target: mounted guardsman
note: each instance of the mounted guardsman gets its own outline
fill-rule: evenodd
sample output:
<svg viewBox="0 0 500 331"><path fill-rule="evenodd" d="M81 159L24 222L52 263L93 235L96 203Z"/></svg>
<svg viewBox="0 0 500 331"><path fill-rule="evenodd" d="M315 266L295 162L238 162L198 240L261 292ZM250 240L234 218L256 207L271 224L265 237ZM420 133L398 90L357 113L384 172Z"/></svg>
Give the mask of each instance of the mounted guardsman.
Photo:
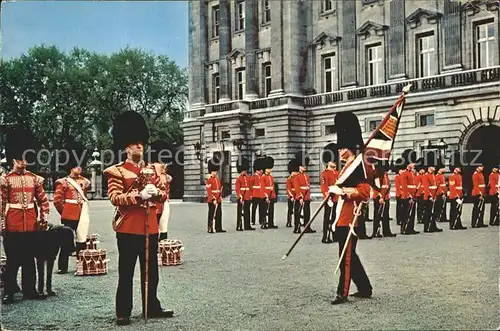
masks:
<svg viewBox="0 0 500 331"><path fill-rule="evenodd" d="M118 271L119 277L116 298L116 324L121 325L129 325L132 310L133 292L132 286L135 266L138 256L140 261L142 300L142 310L144 318L165 317L173 317L173 310L163 310L157 297L158 275L158 224L156 208L156 203L163 203L167 197L165 192L161 185L159 175L155 171L154 167L145 163L143 157L145 146L149 140L149 132L146 124L142 116L136 112L128 111L121 114L114 120L112 132L115 150L120 151L125 149L127 156L125 161L107 168L104 172L108 177L108 195L110 202L118 208L112 224L116 232L118 250Z"/></svg>
<svg viewBox="0 0 500 331"><path fill-rule="evenodd" d="M59 179L55 182L56 189L55 189L53 202L56 209L61 216L61 223L76 232L76 253L78 257L78 250L85 249L90 220L89 217L89 207L87 197L87 192L90 186L91 182L82 175L86 151L83 145L74 143L65 147L67 160L60 160L62 166L69 173L66 177ZM59 254L58 263L58 274L64 274L68 272L68 261L70 252L61 250Z"/></svg>
<svg viewBox="0 0 500 331"><path fill-rule="evenodd" d="M25 125L17 125L7 131L6 142L6 154L7 162L13 165L12 170L0 177L0 189L1 195L0 216L4 250L7 260L4 284L4 296L2 302L6 304L13 303L14 295L18 288L17 281L18 267L22 267L23 274L22 281L22 290L24 299L44 299L43 294L37 292L35 288L35 269L34 258L36 250L37 232L46 230L48 225L49 205L49 199L43 187L44 180L45 179L27 170L28 166L35 163L36 157L35 142L31 132ZM37 211L35 202L38 207Z"/></svg>

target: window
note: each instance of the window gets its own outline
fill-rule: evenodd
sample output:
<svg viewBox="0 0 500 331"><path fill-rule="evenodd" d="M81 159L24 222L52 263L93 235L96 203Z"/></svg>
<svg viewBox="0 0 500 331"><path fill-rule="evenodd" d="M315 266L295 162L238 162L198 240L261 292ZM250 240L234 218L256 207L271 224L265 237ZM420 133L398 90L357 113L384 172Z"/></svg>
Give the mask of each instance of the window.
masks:
<svg viewBox="0 0 500 331"><path fill-rule="evenodd" d="M219 10L219 6L213 6L212 9L212 37L214 37L214 38L219 36L219 29L220 21Z"/></svg>
<svg viewBox="0 0 500 331"><path fill-rule="evenodd" d="M255 131L255 135L256 139L258 137L264 137L265 135L265 128L256 128Z"/></svg>
<svg viewBox="0 0 500 331"><path fill-rule="evenodd" d="M366 130L371 132L375 131L380 124L381 122L381 120L370 120L368 123L368 130Z"/></svg>
<svg viewBox="0 0 500 331"><path fill-rule="evenodd" d="M220 98L220 79L219 74L214 74L212 78L213 94L213 103L217 103Z"/></svg>
<svg viewBox="0 0 500 331"><path fill-rule="evenodd" d="M418 117L418 123L420 127L431 125L434 125L434 114L420 114Z"/></svg>
<svg viewBox="0 0 500 331"><path fill-rule="evenodd" d="M476 39L475 56L475 60L476 68L482 68L489 67L494 65L495 57L495 49L498 48L498 44L495 41L495 28L493 20L492 22L476 25L476 31L475 35Z"/></svg>
<svg viewBox="0 0 500 331"><path fill-rule="evenodd" d="M335 54L330 54L332 55L328 55L324 56L323 60L324 80L324 92L332 92L334 89L334 83L336 67L335 64Z"/></svg>
<svg viewBox="0 0 500 331"><path fill-rule="evenodd" d="M243 69L236 71L237 92L237 99L239 100L243 100L245 93L245 87L246 83L245 70Z"/></svg>
<svg viewBox="0 0 500 331"><path fill-rule="evenodd" d="M263 23L267 23L271 21L271 14L270 1L268 0L264 0L263 3Z"/></svg>
<svg viewBox="0 0 500 331"><path fill-rule="evenodd" d="M367 52L368 74L368 81L369 85L375 85L383 83L383 79L384 75L382 65L382 59L383 61L382 54L382 45L377 45L373 46L367 48Z"/></svg>
<svg viewBox="0 0 500 331"><path fill-rule="evenodd" d="M436 54L435 37L433 33L426 35L420 36L418 39L418 50L417 65L418 71L417 73L418 77L425 77L434 75L438 75Z"/></svg>
<svg viewBox="0 0 500 331"><path fill-rule="evenodd" d="M236 31L244 30L245 28L245 3L244 1L240 1L237 3L236 10L236 23L235 28L236 26Z"/></svg>
<svg viewBox="0 0 500 331"><path fill-rule="evenodd" d="M324 129L325 135L331 135L335 134L336 131L335 126L336 125L331 124L329 125L325 125Z"/></svg>
<svg viewBox="0 0 500 331"><path fill-rule="evenodd" d="M271 90L271 84L272 80L271 73L271 64L267 63L269 64L264 64L264 70L263 68L264 78L264 83L265 97L266 97L270 94Z"/></svg>
<svg viewBox="0 0 500 331"><path fill-rule="evenodd" d="M230 131L228 130L222 130L220 133L220 139L223 140L230 140L231 134L230 136Z"/></svg>
<svg viewBox="0 0 500 331"><path fill-rule="evenodd" d="M326 12L334 10L333 9L333 0L323 0L322 3L322 12Z"/></svg>

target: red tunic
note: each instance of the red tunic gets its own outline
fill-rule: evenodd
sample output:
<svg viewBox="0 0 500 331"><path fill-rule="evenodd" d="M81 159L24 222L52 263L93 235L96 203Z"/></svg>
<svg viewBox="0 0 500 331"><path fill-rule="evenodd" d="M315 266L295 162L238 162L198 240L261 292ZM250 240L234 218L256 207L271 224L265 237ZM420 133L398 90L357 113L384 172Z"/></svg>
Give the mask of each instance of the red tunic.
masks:
<svg viewBox="0 0 500 331"><path fill-rule="evenodd" d="M79 220L83 202L83 200L80 194L69 182L66 177L56 180L56 189L55 189L53 202L56 209L64 220L70 220L77 221ZM72 179L81 187L84 194L86 195L87 191L90 186L90 181L82 176Z"/></svg>
<svg viewBox="0 0 500 331"><path fill-rule="evenodd" d="M475 196L485 196L485 182L483 173L475 171L472 177L473 185L472 195Z"/></svg>
<svg viewBox="0 0 500 331"><path fill-rule="evenodd" d="M211 176L206 180L207 202L217 201L219 204L222 200L222 188L221 181L216 177L218 176Z"/></svg>
<svg viewBox="0 0 500 331"><path fill-rule="evenodd" d="M289 176L286 182L287 194L288 199L294 199L295 197L294 179L295 176L291 176L293 175Z"/></svg>
<svg viewBox="0 0 500 331"><path fill-rule="evenodd" d="M450 193L449 197L450 199L454 199L456 198L461 199L463 196L462 180L462 176L458 174L453 174L449 176L449 189Z"/></svg>
<svg viewBox="0 0 500 331"><path fill-rule="evenodd" d="M401 194L401 198L404 199L413 198L415 195L416 190L415 175L413 171L407 169L401 174L400 183L402 190Z"/></svg>
<svg viewBox="0 0 500 331"><path fill-rule="evenodd" d="M262 182L262 176L258 175L259 174L254 174L252 177L252 197L257 198L261 198L261 199L265 198L265 195L264 186Z"/></svg>
<svg viewBox="0 0 500 331"><path fill-rule="evenodd" d="M439 173L435 175L436 181L437 190L436 194L438 195L442 195L442 194L446 195L447 192L446 181L444 174L439 174Z"/></svg>
<svg viewBox="0 0 500 331"><path fill-rule="evenodd" d="M415 178L416 190L415 196L418 197L424 196L423 195L424 192L423 187L423 175L419 174L417 174Z"/></svg>
<svg viewBox="0 0 500 331"><path fill-rule="evenodd" d="M171 176L167 174L166 169L164 164L158 163L153 163L155 170L159 177L159 185L164 192L165 190L166 200L164 201L169 201L170 188L171 180L172 182L172 178ZM157 215L161 215L163 212L164 206L164 202L160 203L161 202L155 202L156 204Z"/></svg>
<svg viewBox="0 0 500 331"><path fill-rule="evenodd" d="M500 189L500 183L499 179L500 175L498 172L496 173L491 172L489 176L489 195L492 196L498 193Z"/></svg>
<svg viewBox="0 0 500 331"><path fill-rule="evenodd" d="M310 201L311 199L310 184L310 178L308 174L304 172L305 173L299 173L294 177L295 199L298 200L302 198L305 201Z"/></svg>
<svg viewBox="0 0 500 331"><path fill-rule="evenodd" d="M251 200L252 197L251 192L251 184L250 177L246 174L240 174L237 178L236 180L235 187L237 197L242 200L247 201Z"/></svg>
<svg viewBox="0 0 500 331"><path fill-rule="evenodd" d="M36 199L40 215L40 220L45 222L49 213L49 199L43 187L44 179L28 171L21 172L23 173L12 172L0 177L1 200L0 217L2 220L2 230L4 229L8 232L31 232L37 230L37 217L34 204Z"/></svg>
<svg viewBox="0 0 500 331"><path fill-rule="evenodd" d="M396 195L397 198L401 198L402 194L401 177L401 175L400 174L396 174L394 178L395 185Z"/></svg>
<svg viewBox="0 0 500 331"><path fill-rule="evenodd" d="M426 173L423 177L424 197L423 195L424 200L429 200L430 198L435 199L436 197L436 190L437 188L436 184L435 175L430 173Z"/></svg>
<svg viewBox="0 0 500 331"><path fill-rule="evenodd" d="M137 165L129 161L125 161L104 170L104 174L108 175L108 196L111 203L117 207L117 218L120 222L115 227L115 231L120 233L137 234L142 235L146 234L146 219L148 223L148 234L158 234L158 226L156 206L155 202L162 203L166 201L166 192L162 189L161 180L159 174L155 172L153 177L153 181L158 190L158 195L150 200L155 203L151 204L149 214L147 213L147 209L143 200L139 197L139 193L143 188L136 187L136 178L145 164Z"/></svg>
<svg viewBox="0 0 500 331"><path fill-rule="evenodd" d="M386 171L381 181L381 189L379 190L375 188L373 188L373 192L372 197L374 199L378 199L382 198L385 200L389 200L390 198L389 179L388 173Z"/></svg>
<svg viewBox="0 0 500 331"><path fill-rule="evenodd" d="M338 177L338 171L336 170L325 169L322 173L321 175L320 182L321 191L323 196L323 199L326 198L329 193L328 192L330 186L335 185L336 182ZM335 202L339 201L338 200L338 196L337 195L333 195L332 201Z"/></svg>
<svg viewBox="0 0 500 331"><path fill-rule="evenodd" d="M262 184L264 190L264 194L266 198L272 199L276 198L276 196L274 188L274 179L272 175L263 175L261 179L261 186Z"/></svg>

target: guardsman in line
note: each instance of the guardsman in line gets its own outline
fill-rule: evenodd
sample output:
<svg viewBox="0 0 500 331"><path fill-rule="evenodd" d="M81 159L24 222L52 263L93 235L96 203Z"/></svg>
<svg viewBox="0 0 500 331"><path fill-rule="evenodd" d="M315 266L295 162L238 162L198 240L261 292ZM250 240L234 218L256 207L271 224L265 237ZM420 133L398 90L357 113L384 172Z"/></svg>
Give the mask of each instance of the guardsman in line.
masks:
<svg viewBox="0 0 500 331"><path fill-rule="evenodd" d="M337 151L333 144L329 144L324 149L322 157L323 159L323 163L327 164L326 169L322 172L320 180L320 187L324 200L329 195L331 195L328 202L324 207L323 230L323 234L322 243L331 243L336 241L334 230L332 227L335 220L335 213L338 199L337 195L328 192L330 186L335 185L338 177L337 164L334 162ZM331 230L333 234L333 238L330 238L329 233Z"/></svg>
<svg viewBox="0 0 500 331"><path fill-rule="evenodd" d="M274 159L271 157L264 158L265 172L262 178L262 185L264 190L265 208L266 213L264 217L264 221L261 227L263 229L275 229L279 227L274 224L274 206L276 199L275 185L274 178L271 173L272 169L274 166Z"/></svg>
<svg viewBox="0 0 500 331"><path fill-rule="evenodd" d="M287 179L286 182L287 196L288 200L287 219L286 227L292 227L292 220L294 213L295 202L295 198L294 177L298 174L298 169L295 162L291 159L288 164L288 171L290 175Z"/></svg>
<svg viewBox="0 0 500 331"><path fill-rule="evenodd" d="M391 232L389 219L390 197L390 182L387 170L382 178L381 185L381 190L373 189L372 197L374 201L374 210L375 208L374 219L372 237L378 238L385 237L395 237L396 235ZM382 222L382 235L379 230Z"/></svg>
<svg viewBox="0 0 500 331"><path fill-rule="evenodd" d="M450 175L448 180L449 182L449 190L450 210L450 221L449 225L451 230L457 230L466 229L468 228L463 226L461 220L461 216L463 200L463 192L461 170L458 166L454 170L453 174Z"/></svg>
<svg viewBox="0 0 500 331"><path fill-rule="evenodd" d="M446 205L447 195L447 191L446 180L444 174L445 170L444 165L441 165L436 175L436 180L437 190L436 195L437 195L435 207L437 212L437 217L436 222L448 222L446 218L447 218Z"/></svg>
<svg viewBox="0 0 500 331"><path fill-rule="evenodd" d="M127 158L124 162L111 166L104 170L104 174L108 176L108 196L111 203L118 209L113 222L113 227L116 232L118 251L118 284L116 296L116 324L121 325L129 325L133 302L133 283L135 266L138 256L140 265L141 277L142 311L146 316L145 287L146 254L148 254L148 293L147 318L171 318L175 313L171 310L163 310L157 296L158 276L158 222L155 202L164 202L167 194L162 190L159 175L151 164L147 164L143 158L144 146L149 140L149 131L143 118L139 113L128 111L120 114L114 121L112 132L115 150L126 150ZM148 238L148 250L146 250L146 234ZM150 182L146 184L142 179Z"/></svg>
<svg viewBox="0 0 500 331"><path fill-rule="evenodd" d="M494 226L499 226L500 216L499 196L500 194L500 182L499 177L498 167L494 167L491 172L489 176L489 196L491 205L490 210L490 218L489 225Z"/></svg>
<svg viewBox="0 0 500 331"><path fill-rule="evenodd" d="M70 228L76 233L76 251L77 257L79 251L85 248L89 225L89 212L87 196L87 192L90 186L91 182L82 175L82 167L86 162L79 163L85 155L85 151L84 146L75 144L65 148L68 154L68 160L64 166L65 170L69 172L68 176L57 180L55 183L56 189L55 189L53 202L56 209L61 216L61 223ZM65 251L61 248L58 260L58 274L66 274L68 271L68 264L69 256L72 252Z"/></svg>
<svg viewBox="0 0 500 331"><path fill-rule="evenodd" d="M401 175L401 179L402 193L401 197L402 207L401 234L408 235L418 234L419 232L414 230L415 214L415 195L416 191L415 176L414 170L415 164L410 161L403 173Z"/></svg>
<svg viewBox="0 0 500 331"><path fill-rule="evenodd" d="M351 223L354 221L355 213L359 203L370 201L370 186L364 176L364 171L353 171L346 181L340 187L337 185L332 186L329 191L340 196L339 198L335 223L336 227L336 235L339 245L339 258L346 244L346 251L340 263L340 276L335 298L330 302L333 304L341 304L347 302L351 280L355 283L358 291L351 296L369 299L372 295L372 285L356 252L358 237L353 234L348 241ZM339 178L356 157L356 153L363 144L363 141L357 116L350 112L345 113L338 113L335 118L335 125L338 129L337 133L338 137L337 143L341 159L346 163L339 175ZM357 234L357 221L354 225L354 230Z"/></svg>
<svg viewBox="0 0 500 331"><path fill-rule="evenodd" d="M402 193L401 178L404 171L401 167L401 166L398 160L398 165L395 165L393 171L394 169L395 174L394 181L395 186L396 208L396 219L397 225L401 225L402 219L402 204L401 199Z"/></svg>
<svg viewBox="0 0 500 331"><path fill-rule="evenodd" d="M252 196L251 195L251 179L247 172L250 165L248 159L243 158L238 162L237 171L241 174L236 178L235 189L236 193L238 202L237 209L237 222L236 229L237 231L250 230L256 230L250 224L250 208Z"/></svg>
<svg viewBox="0 0 500 331"><path fill-rule="evenodd" d="M483 165L479 165L476 169L472 176L473 188L472 193L474 204L472 213L471 228L488 227L484 222L484 212L485 206L486 188L483 171L484 169Z"/></svg>
<svg viewBox="0 0 500 331"><path fill-rule="evenodd" d="M310 182L310 178L307 172L307 167L309 163L309 158L305 157L303 160L299 159L295 159L299 166L299 173L294 177L295 197L296 202L294 215L295 223L294 233L300 233L301 214L303 211L303 218L304 226L309 222L310 218L310 205L311 201ZM310 228L310 226L303 231L306 233L315 233L316 231Z"/></svg>
<svg viewBox="0 0 500 331"><path fill-rule="evenodd" d="M416 185L417 187L415 197L416 195L417 203L416 201L417 207L417 223L421 224L423 222L422 218L424 213L423 212L424 205L423 198L423 184L422 186L423 177L425 174L425 169L423 165L423 160L419 159L420 160L417 160L418 167L415 168L418 172L417 176L415 178Z"/></svg>
<svg viewBox="0 0 500 331"><path fill-rule="evenodd" d="M254 162L253 166L254 174L251 179L252 189L252 210L251 219L252 225L255 225L257 215L259 215L259 224L263 224L264 221L262 217L265 215L265 210L263 204L265 203L264 198L264 190L262 184L263 169L264 158L257 158ZM258 214L256 213L258 208Z"/></svg>
<svg viewBox="0 0 500 331"><path fill-rule="evenodd" d="M437 217L436 207L435 207L437 187L436 182L434 171L435 171L435 167L429 165L427 173L424 178L424 200L426 203L424 223L424 232L442 232L443 230L437 227L436 221Z"/></svg>
<svg viewBox="0 0 500 331"><path fill-rule="evenodd" d="M2 300L3 305L13 303L14 299L14 294L18 291L17 278L19 268L22 267L22 287L23 297L28 300L45 298L44 294L36 292L35 285L36 276L34 258L37 248L37 232L46 230L48 225L47 218L49 214L49 199L43 187L44 180L45 179L27 170L27 166L34 164L36 153L32 153L36 144L29 130L24 125L16 125L7 132L5 149L7 162L13 165L12 170L0 177L0 194L1 198L0 211L1 230L3 239L4 251L7 259L4 280L4 296ZM35 209L35 202L38 206L38 213Z"/></svg>
<svg viewBox="0 0 500 331"><path fill-rule="evenodd" d="M210 174L206 182L207 198L208 208L208 233L214 233L214 229L216 233L223 233L227 231L222 229L222 184L220 180L217 176L217 172L219 171L219 160L213 159L213 158L208 161L208 170Z"/></svg>

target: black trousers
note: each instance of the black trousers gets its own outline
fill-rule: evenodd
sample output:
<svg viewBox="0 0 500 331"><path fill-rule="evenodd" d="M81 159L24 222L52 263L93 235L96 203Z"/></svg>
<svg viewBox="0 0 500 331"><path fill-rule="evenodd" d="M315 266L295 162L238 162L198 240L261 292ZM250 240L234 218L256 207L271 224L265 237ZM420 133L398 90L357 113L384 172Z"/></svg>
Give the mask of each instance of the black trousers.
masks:
<svg viewBox="0 0 500 331"><path fill-rule="evenodd" d="M239 229L243 228L245 229L249 229L250 227L250 209L251 201L249 200L244 200L242 201L238 201L237 208L237 223L236 228Z"/></svg>
<svg viewBox="0 0 500 331"><path fill-rule="evenodd" d="M68 269L69 256L72 252L68 252L61 247L59 254L58 261L58 269L63 271L67 271ZM74 232L76 232L78 225L79 221L61 219L61 223L65 226L67 226L71 228Z"/></svg>
<svg viewBox="0 0 500 331"><path fill-rule="evenodd" d="M336 217L336 210L337 202L334 202L332 207L328 206L328 204L325 204L324 208L323 227L323 239L326 239L328 235L328 231L329 231L331 226L334 222Z"/></svg>
<svg viewBox="0 0 500 331"><path fill-rule="evenodd" d="M396 217L397 225L401 225L401 221L402 217L401 218L402 212L402 207L401 200L403 199L397 198L396 199Z"/></svg>
<svg viewBox="0 0 500 331"><path fill-rule="evenodd" d="M264 202L265 206L265 210L267 214L267 225L270 226L274 226L274 207L275 201L272 199L270 199L268 204L265 199Z"/></svg>
<svg viewBox="0 0 500 331"><path fill-rule="evenodd" d="M210 202L208 204L208 218L207 223L209 231L213 227L214 213L215 215L215 231L221 231L222 229L222 204L218 202L217 206Z"/></svg>
<svg viewBox="0 0 500 331"><path fill-rule="evenodd" d="M475 196L473 197L474 205L472 215L471 226L474 227L484 225L484 216L485 204L484 197L482 201L481 199L480 201L479 196Z"/></svg>
<svg viewBox="0 0 500 331"><path fill-rule="evenodd" d="M498 225L500 220L499 200L499 198L498 193L494 195L490 196L490 205L491 203L490 210L490 219L489 224L492 225Z"/></svg>
<svg viewBox="0 0 500 331"><path fill-rule="evenodd" d="M303 209L303 219L304 225L308 223L310 219L310 202L312 201L304 201L303 207L298 200L295 204L294 219L294 226L296 227L300 227L301 223L301 214Z"/></svg>
<svg viewBox="0 0 500 331"><path fill-rule="evenodd" d="M264 220L265 216L266 218L267 205L265 201L265 199L259 198L252 198L252 213L251 220L253 225L255 224L257 214L259 217L259 224L263 224ZM258 215L257 212L257 207L258 209Z"/></svg>
<svg viewBox="0 0 500 331"><path fill-rule="evenodd" d="M118 233L116 234L118 249L118 269L119 275L118 286L116 296L116 317L130 317L132 309L133 299L133 281L134 271L137 259L139 257L141 277L141 285L142 307L143 314L145 309L145 246L145 235L138 235L132 234ZM158 234L149 234L148 275L148 314L162 309L160 303L157 297L157 290L159 278L158 273L158 258L157 254L158 248Z"/></svg>
<svg viewBox="0 0 500 331"><path fill-rule="evenodd" d="M337 296L346 297L349 295L350 284L351 280L353 281L360 292L370 294L372 293L372 286L361 262L356 252L356 248L358 240L357 236L351 235L344 257L341 262L340 267L340 276L337 291ZM341 256L344 246L346 243L350 227L338 226L336 228L336 237L339 243L339 257ZM354 232L358 233L356 227Z"/></svg>
<svg viewBox="0 0 500 331"><path fill-rule="evenodd" d="M442 222L446 220L445 198L445 196L444 195L440 195L436 197L435 208L436 215L435 216L435 221L438 222Z"/></svg>
<svg viewBox="0 0 500 331"><path fill-rule="evenodd" d="M374 220L373 227L372 236L375 236L378 232L382 224L382 231L383 235L387 235L392 233L390 227L389 217L390 199L384 200L384 204L380 204L379 199L374 199Z"/></svg>
<svg viewBox="0 0 500 331"><path fill-rule="evenodd" d="M18 288L17 281L17 277L19 268L22 267L22 277L21 284L24 297L36 294L35 286L36 280L35 262L34 260L35 252L37 248L37 232L7 232L5 237L3 240L4 251L7 259L4 280L4 295L14 295Z"/></svg>
<svg viewBox="0 0 500 331"><path fill-rule="evenodd" d="M287 225L289 224L291 227L292 219L292 218L294 214L294 208L295 200L288 198L288 202L287 217Z"/></svg>
<svg viewBox="0 0 500 331"><path fill-rule="evenodd" d="M423 198L424 197L421 196L417 197L417 221L418 223L422 223L423 221L423 213L424 215L423 209L424 207Z"/></svg>
<svg viewBox="0 0 500 331"><path fill-rule="evenodd" d="M415 201L414 201L410 198L406 199L401 199L401 233L410 233L414 231L415 218L416 208Z"/></svg>
<svg viewBox="0 0 500 331"><path fill-rule="evenodd" d="M361 237L366 237L367 235L366 226L366 222L368 218L368 204L364 204L362 208L361 214L358 219L358 225L356 233Z"/></svg>
<svg viewBox="0 0 500 331"><path fill-rule="evenodd" d="M424 214L423 218L424 226L424 231L432 231L436 229L437 229L436 221L437 213L437 209L434 202L430 200L424 200Z"/></svg>
<svg viewBox="0 0 500 331"><path fill-rule="evenodd" d="M461 212L460 206L457 202L457 199L451 199L450 202L450 220L449 218L450 229L463 227L461 220Z"/></svg>

